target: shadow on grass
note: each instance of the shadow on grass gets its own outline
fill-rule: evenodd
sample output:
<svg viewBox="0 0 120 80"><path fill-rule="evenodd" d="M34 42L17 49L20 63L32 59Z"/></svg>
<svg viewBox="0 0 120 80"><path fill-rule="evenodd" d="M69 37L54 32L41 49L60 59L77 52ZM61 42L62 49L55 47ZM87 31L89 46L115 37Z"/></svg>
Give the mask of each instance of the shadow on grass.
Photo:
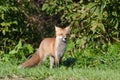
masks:
<svg viewBox="0 0 120 80"><path fill-rule="evenodd" d="M63 61L63 65L67 67L67 68L71 67L72 69L74 65L77 60L78 59L74 58L70 57L71 58L67 58L67 60Z"/></svg>

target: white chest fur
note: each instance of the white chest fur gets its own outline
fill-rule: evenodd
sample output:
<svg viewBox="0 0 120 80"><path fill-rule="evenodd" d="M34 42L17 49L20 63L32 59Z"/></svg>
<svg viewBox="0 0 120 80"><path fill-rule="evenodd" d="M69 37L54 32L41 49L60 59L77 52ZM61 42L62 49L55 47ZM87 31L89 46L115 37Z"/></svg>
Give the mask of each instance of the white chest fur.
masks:
<svg viewBox="0 0 120 80"><path fill-rule="evenodd" d="M58 57L61 58L62 58L66 49L67 41L65 42L63 38L61 36L57 37L56 38L56 42L57 46L56 44L57 50L56 52Z"/></svg>

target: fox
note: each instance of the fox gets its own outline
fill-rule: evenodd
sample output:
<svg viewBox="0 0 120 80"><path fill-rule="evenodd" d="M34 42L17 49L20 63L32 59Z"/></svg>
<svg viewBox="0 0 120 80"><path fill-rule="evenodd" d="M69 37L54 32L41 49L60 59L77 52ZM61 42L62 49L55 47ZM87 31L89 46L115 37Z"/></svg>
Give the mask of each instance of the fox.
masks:
<svg viewBox="0 0 120 80"><path fill-rule="evenodd" d="M64 28L62 28L55 26L55 37L48 38L44 38L41 42L38 49L36 51L31 58L26 61L19 66L19 68L28 68L32 67L36 65L40 65L39 66L43 63L47 56L51 57L50 58L50 68L53 68L54 64L58 69L62 58L64 55L66 48L68 40L70 36L71 28L72 27L68 26Z"/></svg>

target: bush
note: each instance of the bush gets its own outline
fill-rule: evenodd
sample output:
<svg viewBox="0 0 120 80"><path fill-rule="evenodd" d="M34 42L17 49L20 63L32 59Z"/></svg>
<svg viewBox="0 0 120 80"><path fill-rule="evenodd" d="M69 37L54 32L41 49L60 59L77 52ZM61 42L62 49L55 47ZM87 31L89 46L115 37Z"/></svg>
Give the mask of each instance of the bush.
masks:
<svg viewBox="0 0 120 80"><path fill-rule="evenodd" d="M68 45L67 52L68 53L72 54L76 60L75 66L78 67L94 67L102 64L109 65L113 62L119 63L119 49L120 35L120 29L119 25L120 21L119 22L120 16L119 12L120 10L120 2L116 0L85 0L52 0L54 1L48 0L36 0L26 0L28 1L21 0L15 1L7 0L5 1L1 0L0 3L1 4L0 9L0 35L1 33L0 40L0 53L2 60L7 61L12 58L15 58L19 60L22 58L22 60L33 52L33 48L38 47L40 42L43 37L53 36L54 31L54 27L52 27L56 24L60 24L63 25L65 24L72 23L72 30L70 40ZM110 56L114 56L114 58L112 57ZM73 61L74 62L74 58Z"/></svg>

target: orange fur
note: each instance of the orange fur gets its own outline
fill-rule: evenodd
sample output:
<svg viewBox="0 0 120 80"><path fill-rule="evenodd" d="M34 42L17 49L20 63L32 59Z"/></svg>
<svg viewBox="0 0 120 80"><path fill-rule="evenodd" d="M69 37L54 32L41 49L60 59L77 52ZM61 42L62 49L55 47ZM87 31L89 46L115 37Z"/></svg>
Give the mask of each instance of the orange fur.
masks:
<svg viewBox="0 0 120 80"><path fill-rule="evenodd" d="M46 56L48 56L49 54L50 58L50 68L52 68L55 62L57 68L58 66L59 68L59 63L61 58L63 57L66 47L67 42L70 32L70 27L67 27L63 29L58 27L55 27L56 34L56 38L47 38L43 39L43 40L40 45L38 49L35 53L31 58L20 65L19 67L25 68L27 67L31 67L35 65L41 65L44 60L45 60Z"/></svg>

